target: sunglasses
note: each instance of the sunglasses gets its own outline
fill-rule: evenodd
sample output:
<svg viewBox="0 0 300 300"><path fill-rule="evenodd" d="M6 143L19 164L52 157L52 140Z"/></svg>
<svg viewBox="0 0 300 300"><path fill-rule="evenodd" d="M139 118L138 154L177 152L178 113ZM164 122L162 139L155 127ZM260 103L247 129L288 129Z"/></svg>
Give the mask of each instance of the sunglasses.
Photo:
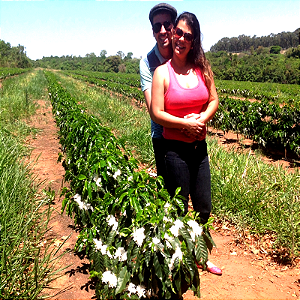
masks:
<svg viewBox="0 0 300 300"><path fill-rule="evenodd" d="M153 31L156 33L160 32L162 25L163 25L166 31L171 31L171 22L167 21L166 21L162 23L160 23L158 22L153 25Z"/></svg>
<svg viewBox="0 0 300 300"><path fill-rule="evenodd" d="M190 33L184 33L180 28L176 28L173 32L173 33L177 39L178 38L179 38L183 36L185 40L185 41L190 42L192 42L193 38L193 35Z"/></svg>

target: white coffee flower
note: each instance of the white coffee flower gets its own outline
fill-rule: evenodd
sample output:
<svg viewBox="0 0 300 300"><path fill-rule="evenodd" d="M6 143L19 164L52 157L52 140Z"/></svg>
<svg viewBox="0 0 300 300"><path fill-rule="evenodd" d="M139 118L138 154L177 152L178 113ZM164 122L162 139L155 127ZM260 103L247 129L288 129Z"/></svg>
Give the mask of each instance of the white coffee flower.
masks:
<svg viewBox="0 0 300 300"><path fill-rule="evenodd" d="M94 210L91 204L87 203L83 203L83 209L88 210L92 210L93 211Z"/></svg>
<svg viewBox="0 0 300 300"><path fill-rule="evenodd" d="M102 282L108 284L109 284L110 289L111 288L115 288L117 285L117 277L110 271L105 271L102 275Z"/></svg>
<svg viewBox="0 0 300 300"><path fill-rule="evenodd" d="M173 255L172 256L171 261L169 265L170 270L173 270L174 266L174 263L177 258L180 260L182 260L183 255L181 250L179 246L177 246L175 251Z"/></svg>
<svg viewBox="0 0 300 300"><path fill-rule="evenodd" d="M115 218L114 216L110 215L109 215L106 220L107 220L109 226L112 226L112 228L115 232L116 231L118 227L118 223Z"/></svg>
<svg viewBox="0 0 300 300"><path fill-rule="evenodd" d="M166 217L165 215L163 218L163 220L165 223L169 222L173 222L172 221L171 219Z"/></svg>
<svg viewBox="0 0 300 300"><path fill-rule="evenodd" d="M167 202L164 206L164 210L166 214L168 211L169 206L170 208L170 204Z"/></svg>
<svg viewBox="0 0 300 300"><path fill-rule="evenodd" d="M133 240L136 242L139 247L141 247L143 243L144 237L145 239L144 230L146 229L142 228L138 228L140 229L135 229L132 235L133 236Z"/></svg>
<svg viewBox="0 0 300 300"><path fill-rule="evenodd" d="M145 297L146 291L144 287L140 285L138 285L136 289L136 292L139 298Z"/></svg>
<svg viewBox="0 0 300 300"><path fill-rule="evenodd" d="M76 203L78 204L80 210L81 208L81 210L85 209L85 205L81 200L81 195L77 194L73 197L73 198Z"/></svg>
<svg viewBox="0 0 300 300"><path fill-rule="evenodd" d="M97 175L95 175L93 179L95 181L96 185L100 187L101 185L101 177L100 177Z"/></svg>
<svg viewBox="0 0 300 300"><path fill-rule="evenodd" d="M170 230L173 235L173 236L178 237L179 233L179 228L174 225L170 228Z"/></svg>
<svg viewBox="0 0 300 300"><path fill-rule="evenodd" d="M177 219L174 223L174 225L180 229L181 228L184 226L183 222L181 220Z"/></svg>
<svg viewBox="0 0 300 300"><path fill-rule="evenodd" d="M156 245L160 243L160 239L159 239L156 237L155 236L152 240L152 242Z"/></svg>
<svg viewBox="0 0 300 300"><path fill-rule="evenodd" d="M121 175L121 171L119 170L118 170L114 173L113 178L115 179L119 176Z"/></svg>
<svg viewBox="0 0 300 300"><path fill-rule="evenodd" d="M201 236L203 231L202 225L201 227L196 221L192 220L191 220L186 223L192 228L192 232L190 232L190 233L192 237L195 236ZM193 240L194 242L194 239Z"/></svg>
<svg viewBox="0 0 300 300"><path fill-rule="evenodd" d="M123 247L119 247L116 251L114 257L114 258L118 258L120 262L121 261L126 261L127 259L127 253Z"/></svg>
<svg viewBox="0 0 300 300"><path fill-rule="evenodd" d="M77 203L80 202L81 202L81 195L77 194L75 195L74 195L73 199L74 197L74 199Z"/></svg>
<svg viewBox="0 0 300 300"><path fill-rule="evenodd" d="M131 294L135 294L136 292L136 286L132 283L130 283L127 288L127 289L129 292L128 296L131 297Z"/></svg>
<svg viewBox="0 0 300 300"><path fill-rule="evenodd" d="M170 229L171 233L176 237L178 237L179 233L179 229L183 227L184 226L183 222L178 219L174 222L174 224Z"/></svg>
<svg viewBox="0 0 300 300"><path fill-rule="evenodd" d="M98 250L100 250L103 245L102 246L102 241L101 240L93 239L93 240L95 244L95 248Z"/></svg>

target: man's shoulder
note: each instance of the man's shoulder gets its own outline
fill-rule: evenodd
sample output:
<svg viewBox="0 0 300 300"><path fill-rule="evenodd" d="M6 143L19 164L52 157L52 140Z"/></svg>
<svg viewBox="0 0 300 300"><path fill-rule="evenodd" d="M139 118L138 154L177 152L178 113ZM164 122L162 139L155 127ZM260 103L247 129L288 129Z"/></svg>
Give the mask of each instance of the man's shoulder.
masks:
<svg viewBox="0 0 300 300"><path fill-rule="evenodd" d="M155 72L154 71L157 67L161 65L161 62L158 56L157 57L157 52L156 47L158 46L154 46L150 52L148 52L147 57L148 64L151 72Z"/></svg>
<svg viewBox="0 0 300 300"><path fill-rule="evenodd" d="M154 46L148 53L143 55L142 58L143 61L148 63L149 59L149 56L151 60L151 57L156 56L157 56L156 54L155 47L157 46Z"/></svg>

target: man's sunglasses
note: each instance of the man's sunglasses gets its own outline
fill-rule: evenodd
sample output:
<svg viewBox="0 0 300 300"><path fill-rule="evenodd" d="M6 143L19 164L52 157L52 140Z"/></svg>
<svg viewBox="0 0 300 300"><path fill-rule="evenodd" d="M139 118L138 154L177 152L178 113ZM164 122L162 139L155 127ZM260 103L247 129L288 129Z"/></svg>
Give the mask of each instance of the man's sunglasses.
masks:
<svg viewBox="0 0 300 300"><path fill-rule="evenodd" d="M158 22L153 25L153 31L156 33L160 32L162 25L163 25L166 31L171 31L172 27L171 29L171 25L172 23L168 21L164 21L166 22L160 23Z"/></svg>
<svg viewBox="0 0 300 300"><path fill-rule="evenodd" d="M175 28L177 29L173 30L173 34L177 37L175 38L179 38L183 36L186 41L188 42L192 42L193 38L193 35L190 33L185 33L179 28Z"/></svg>

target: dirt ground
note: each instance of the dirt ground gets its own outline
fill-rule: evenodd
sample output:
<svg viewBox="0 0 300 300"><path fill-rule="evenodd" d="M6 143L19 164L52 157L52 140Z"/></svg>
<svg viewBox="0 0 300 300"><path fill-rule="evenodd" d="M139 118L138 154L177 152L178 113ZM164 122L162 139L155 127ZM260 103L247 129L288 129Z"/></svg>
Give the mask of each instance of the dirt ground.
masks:
<svg viewBox="0 0 300 300"><path fill-rule="evenodd" d="M210 260L223 270L223 276L217 276L207 272L200 271L201 289L201 298L206 299L300 299L300 267L298 262L292 267L275 263L261 246L257 246L260 242L249 238L246 243L240 243L238 234L230 224L220 224L217 219L214 225L216 230L212 232L212 236L217 246L210 256ZM73 250L78 233L75 229L71 218L61 213L62 200L59 195L64 183L64 170L61 164L57 162L58 154L61 150L57 136L57 130L48 101L39 101L40 108L30 124L41 130L33 139L28 140L28 144L32 147L32 159L39 157L34 169L40 180L44 180L44 187L50 187L54 190L56 195L54 203L55 212L51 221L50 237L54 238L57 247L65 241L62 248L67 251L59 263L60 267L68 267L61 273L61 277L52 283L51 289L44 291L51 295L51 299L95 299L95 288L89 278L89 263L86 258L75 254ZM184 300L197 299L190 290L184 296Z"/></svg>

